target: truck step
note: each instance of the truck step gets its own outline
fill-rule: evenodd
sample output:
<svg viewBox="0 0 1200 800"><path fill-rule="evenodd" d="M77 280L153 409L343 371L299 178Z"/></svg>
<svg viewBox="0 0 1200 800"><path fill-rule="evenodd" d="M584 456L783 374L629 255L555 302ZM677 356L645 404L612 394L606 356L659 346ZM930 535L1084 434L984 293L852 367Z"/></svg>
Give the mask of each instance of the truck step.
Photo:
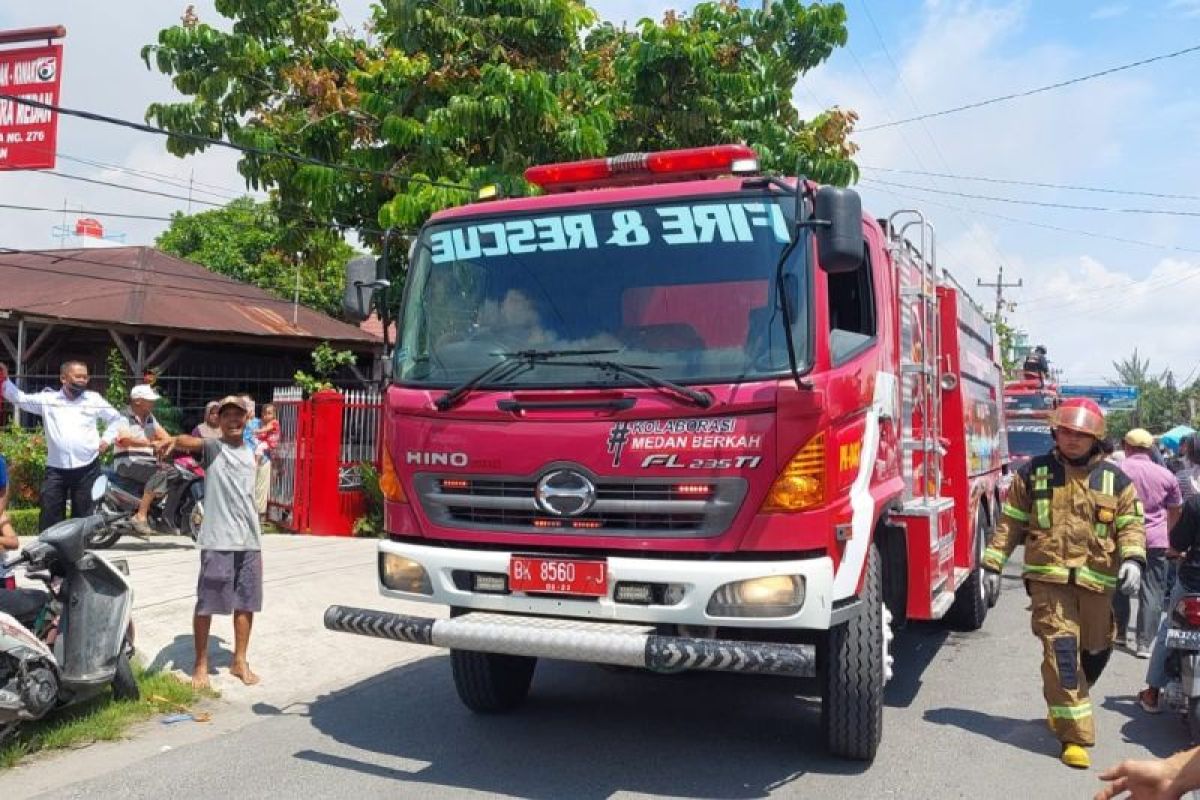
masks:
<svg viewBox="0 0 1200 800"><path fill-rule="evenodd" d="M931 618L936 620L941 619L947 614L955 600L955 594L951 591L941 591L933 601L931 608Z"/></svg>
<svg viewBox="0 0 1200 800"><path fill-rule="evenodd" d="M971 568L959 567L954 568L954 585L956 588L962 586L968 578L971 572Z"/></svg>

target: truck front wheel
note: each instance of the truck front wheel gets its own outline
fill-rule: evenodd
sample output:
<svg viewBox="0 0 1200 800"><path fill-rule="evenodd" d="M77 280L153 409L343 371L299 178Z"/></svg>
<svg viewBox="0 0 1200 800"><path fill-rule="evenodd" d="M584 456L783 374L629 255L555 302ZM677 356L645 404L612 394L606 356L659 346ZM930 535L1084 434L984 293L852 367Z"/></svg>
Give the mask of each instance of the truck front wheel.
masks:
<svg viewBox="0 0 1200 800"><path fill-rule="evenodd" d="M985 586L982 561L986 542L989 537L989 530L984 509L982 505L976 509L976 517L974 551L974 562L968 577L956 592L956 599L948 614L948 620L957 629L965 631L974 631L980 629L983 625L990 607Z"/></svg>
<svg viewBox="0 0 1200 800"><path fill-rule="evenodd" d="M881 559L876 544L872 543L869 549L861 599L861 611L855 618L830 630L825 643L821 675L822 697L822 724L828 750L832 755L870 762L875 756L882 735L886 651Z"/></svg>
<svg viewBox="0 0 1200 800"><path fill-rule="evenodd" d="M460 699L469 709L478 713L500 713L512 710L521 704L528 695L537 659L532 657L506 655L451 649L450 654L452 671L456 689Z"/></svg>

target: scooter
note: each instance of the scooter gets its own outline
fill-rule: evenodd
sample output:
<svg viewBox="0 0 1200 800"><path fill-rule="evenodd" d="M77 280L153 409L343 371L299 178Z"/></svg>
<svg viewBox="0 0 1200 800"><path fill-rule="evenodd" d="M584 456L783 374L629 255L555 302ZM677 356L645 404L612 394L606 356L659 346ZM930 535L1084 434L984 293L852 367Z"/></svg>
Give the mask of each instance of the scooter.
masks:
<svg viewBox="0 0 1200 800"><path fill-rule="evenodd" d="M157 533L187 535L194 541L198 535L203 519L204 482L202 469L192 458L186 457L172 461L172 467L176 472L169 484L167 492L163 497L156 498L149 511L148 522ZM100 502L100 510L107 522L95 531L88 545L95 549L106 549L114 545L123 535L137 535L130 520L140 504L144 486L120 475L108 468L104 473L109 485Z"/></svg>
<svg viewBox="0 0 1200 800"><path fill-rule="evenodd" d="M15 558L0 566L0 575L21 567L29 578L40 580L47 588L0 591L0 741L12 734L21 723L40 719L56 709L92 698L111 685L115 699L137 700L140 693L129 662L133 653L132 590L125 576L113 563L86 549L88 533L105 522L102 515L61 522L42 532L36 541L26 546ZM101 476L92 491L96 500L102 495L107 481Z"/></svg>
<svg viewBox="0 0 1200 800"><path fill-rule="evenodd" d="M1173 608L1169 610L1170 618L1164 644L1167 649L1166 671L1169 679L1162 696L1165 707L1179 712L1185 719L1194 742L1200 743L1200 593L1189 593L1183 595Z"/></svg>

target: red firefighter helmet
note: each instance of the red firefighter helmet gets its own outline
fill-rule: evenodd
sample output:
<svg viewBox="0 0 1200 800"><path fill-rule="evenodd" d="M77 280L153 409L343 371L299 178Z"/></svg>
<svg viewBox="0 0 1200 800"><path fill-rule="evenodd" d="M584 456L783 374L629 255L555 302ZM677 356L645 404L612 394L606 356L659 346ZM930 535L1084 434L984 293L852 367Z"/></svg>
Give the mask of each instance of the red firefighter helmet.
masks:
<svg viewBox="0 0 1200 800"><path fill-rule="evenodd" d="M1089 398L1071 398L1061 402L1054 412L1051 422L1053 428L1065 428L1101 439L1105 436L1106 430L1105 418L1098 404Z"/></svg>

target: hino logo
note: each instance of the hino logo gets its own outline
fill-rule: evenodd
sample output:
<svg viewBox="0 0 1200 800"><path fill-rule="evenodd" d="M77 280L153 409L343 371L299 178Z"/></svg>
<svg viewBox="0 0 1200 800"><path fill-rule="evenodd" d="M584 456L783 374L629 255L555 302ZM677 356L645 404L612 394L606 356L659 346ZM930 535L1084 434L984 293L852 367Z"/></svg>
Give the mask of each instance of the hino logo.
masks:
<svg viewBox="0 0 1200 800"><path fill-rule="evenodd" d="M585 476L573 470L558 470L547 474L538 481L535 490L535 497L537 504L543 511L559 516L574 516L584 513L592 507L596 500L596 489L593 483Z"/></svg>
<svg viewBox="0 0 1200 800"><path fill-rule="evenodd" d="M470 461L466 453L459 452L449 453L439 452L407 451L405 461L407 465L466 467Z"/></svg>

